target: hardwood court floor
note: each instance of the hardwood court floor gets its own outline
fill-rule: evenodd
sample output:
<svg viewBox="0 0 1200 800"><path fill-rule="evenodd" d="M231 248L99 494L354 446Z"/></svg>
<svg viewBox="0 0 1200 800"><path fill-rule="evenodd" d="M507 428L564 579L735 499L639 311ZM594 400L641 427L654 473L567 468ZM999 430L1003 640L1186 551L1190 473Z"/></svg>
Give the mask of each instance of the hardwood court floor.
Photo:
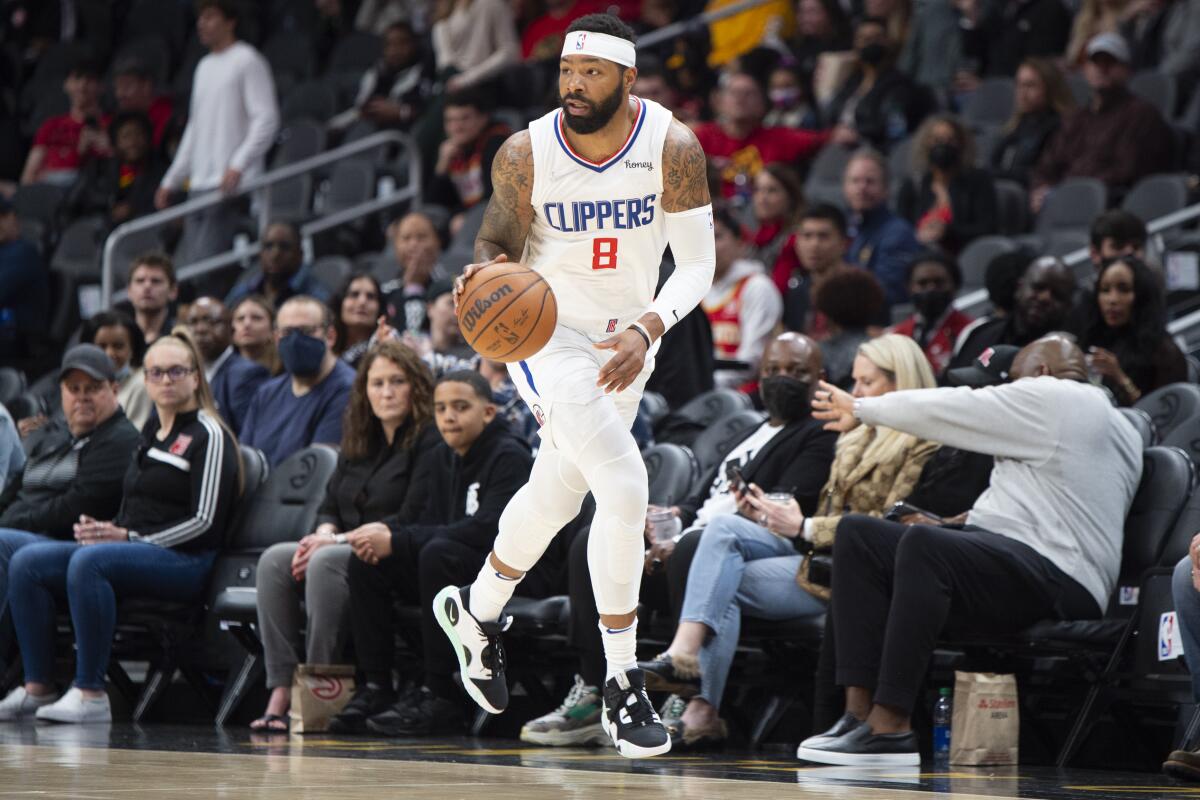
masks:
<svg viewBox="0 0 1200 800"><path fill-rule="evenodd" d="M1046 800L1145 798L1150 800L1200 796L1200 785L1176 784L1152 774L1014 769L956 769L948 774L900 769L807 768L783 756L723 754L678 756L631 763L606 750L569 750L530 748L514 742L462 739L415 741L324 737L252 737L243 732L179 726L41 726L0 724L0 799L38 797L68 800L198 800L240 798L252 800L383 799L582 800L618 798L645 800L789 800L934 800L995 800L999 798L1042 798Z"/></svg>

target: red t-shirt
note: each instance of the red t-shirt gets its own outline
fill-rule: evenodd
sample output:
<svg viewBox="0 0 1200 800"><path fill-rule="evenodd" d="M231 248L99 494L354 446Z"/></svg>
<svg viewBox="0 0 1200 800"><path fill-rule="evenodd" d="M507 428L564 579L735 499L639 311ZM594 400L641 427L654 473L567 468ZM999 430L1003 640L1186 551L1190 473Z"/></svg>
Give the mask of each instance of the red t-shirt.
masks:
<svg viewBox="0 0 1200 800"><path fill-rule="evenodd" d="M173 102L169 97L159 96L153 100L146 114L153 125L153 144L156 148L161 145L164 134L173 112Z"/></svg>
<svg viewBox="0 0 1200 800"><path fill-rule="evenodd" d="M723 196L730 197L737 193L739 184L746 186L745 192L749 192L749 184L765 164L781 162L791 163L812 158L826 144L830 135L828 131L810 131L779 127L760 127L743 139L733 139L715 122L701 124L695 132L706 155L721 172Z"/></svg>
<svg viewBox="0 0 1200 800"><path fill-rule="evenodd" d="M103 153L90 151L81 155L78 151L79 140L85 126L83 121L76 120L69 114L49 118L39 128L34 138L33 146L46 148L46 154L40 169L41 172L55 172L71 170L78 170L86 159ZM98 118L98 123L101 128L106 128L110 120L107 115Z"/></svg>
<svg viewBox="0 0 1200 800"><path fill-rule="evenodd" d="M607 6L597 0L579 0L560 17L547 13L533 20L522 36L522 58L528 60L557 59L561 53L566 30L573 21L582 16L594 13L602 13Z"/></svg>

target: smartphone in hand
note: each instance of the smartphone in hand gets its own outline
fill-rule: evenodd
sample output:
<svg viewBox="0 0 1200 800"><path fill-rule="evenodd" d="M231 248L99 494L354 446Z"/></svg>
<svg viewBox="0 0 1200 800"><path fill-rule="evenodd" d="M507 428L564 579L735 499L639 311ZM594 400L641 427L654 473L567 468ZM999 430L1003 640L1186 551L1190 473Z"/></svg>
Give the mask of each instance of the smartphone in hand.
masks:
<svg viewBox="0 0 1200 800"><path fill-rule="evenodd" d="M746 491L746 483L739 466L736 464L729 464L726 469L726 477L731 491L741 493Z"/></svg>

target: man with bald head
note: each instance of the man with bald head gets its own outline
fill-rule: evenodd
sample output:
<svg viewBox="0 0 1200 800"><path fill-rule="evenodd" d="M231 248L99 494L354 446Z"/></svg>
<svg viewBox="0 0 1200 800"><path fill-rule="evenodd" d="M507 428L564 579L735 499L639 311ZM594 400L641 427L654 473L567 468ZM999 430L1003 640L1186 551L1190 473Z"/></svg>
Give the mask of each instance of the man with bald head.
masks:
<svg viewBox="0 0 1200 800"><path fill-rule="evenodd" d="M812 391L824 376L820 347L811 339L798 333L786 332L770 341L759 364L759 384L769 419L741 434L697 485L705 487L691 497L669 498L671 518L654 524L647 520L646 537L649 545L640 598L651 608L679 613L693 553L703 530L717 515L738 513L738 502L730 480L735 472L764 491L791 493L805 513L814 513L821 489L828 478L837 436L811 417ZM568 561L572 642L580 651L580 675L585 686L572 714L554 712L526 724L520 735L524 741L561 746L607 741L599 723L600 689L605 677L605 663L587 557L588 531L574 537Z"/></svg>
<svg viewBox="0 0 1200 800"><path fill-rule="evenodd" d="M231 346L232 330L229 311L221 301L211 296L198 298L190 307L185 320L203 360L206 376L219 411L226 422L236 434L240 434L242 424L255 393L260 385L270 378L270 373L264 366L243 357Z"/></svg>
<svg viewBox="0 0 1200 800"><path fill-rule="evenodd" d="M1116 584L1122 549L1123 525L1142 473L1142 442L1099 388L1088 383L1084 354L1065 337L1052 336L1033 342L1018 353L1011 368L1012 383L973 390L966 387L894 392L877 398L855 398L823 382L814 401L814 415L836 431L849 431L861 423L886 427L958 448L996 457L989 487L974 503L963 526L898 525L855 515L842 518L834 545L834 561L854 567L834 571L832 605L837 684L846 688L846 714L826 735L805 740L797 754L804 760L844 765L919 764L918 744L909 719L921 692L929 659L940 635L1015 632L1043 619L1088 619L1100 617Z"/></svg>
<svg viewBox="0 0 1200 800"><path fill-rule="evenodd" d="M1015 308L1011 315L986 322L970 329L949 366L955 368L968 366L988 347L1002 344L1023 347L1050 332L1064 328L1074 300L1077 284L1073 271L1056 257L1046 256L1034 260L1028 267L1018 283Z"/></svg>

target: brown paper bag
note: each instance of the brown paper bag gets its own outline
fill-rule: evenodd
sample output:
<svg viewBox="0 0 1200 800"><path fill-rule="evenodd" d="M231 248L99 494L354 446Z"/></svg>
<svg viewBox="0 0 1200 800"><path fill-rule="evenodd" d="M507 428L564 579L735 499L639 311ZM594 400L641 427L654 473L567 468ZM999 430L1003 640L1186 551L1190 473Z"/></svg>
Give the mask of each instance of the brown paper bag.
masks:
<svg viewBox="0 0 1200 800"><path fill-rule="evenodd" d="M339 713L348 703L355 691L354 669L353 665L318 665L302 664L296 668L292 685L290 719L290 733L326 732L330 718Z"/></svg>
<svg viewBox="0 0 1200 800"><path fill-rule="evenodd" d="M1017 683L1014 675L982 673L955 672L950 763L961 765L1014 765L1018 763L1019 734L1019 709Z"/></svg>

